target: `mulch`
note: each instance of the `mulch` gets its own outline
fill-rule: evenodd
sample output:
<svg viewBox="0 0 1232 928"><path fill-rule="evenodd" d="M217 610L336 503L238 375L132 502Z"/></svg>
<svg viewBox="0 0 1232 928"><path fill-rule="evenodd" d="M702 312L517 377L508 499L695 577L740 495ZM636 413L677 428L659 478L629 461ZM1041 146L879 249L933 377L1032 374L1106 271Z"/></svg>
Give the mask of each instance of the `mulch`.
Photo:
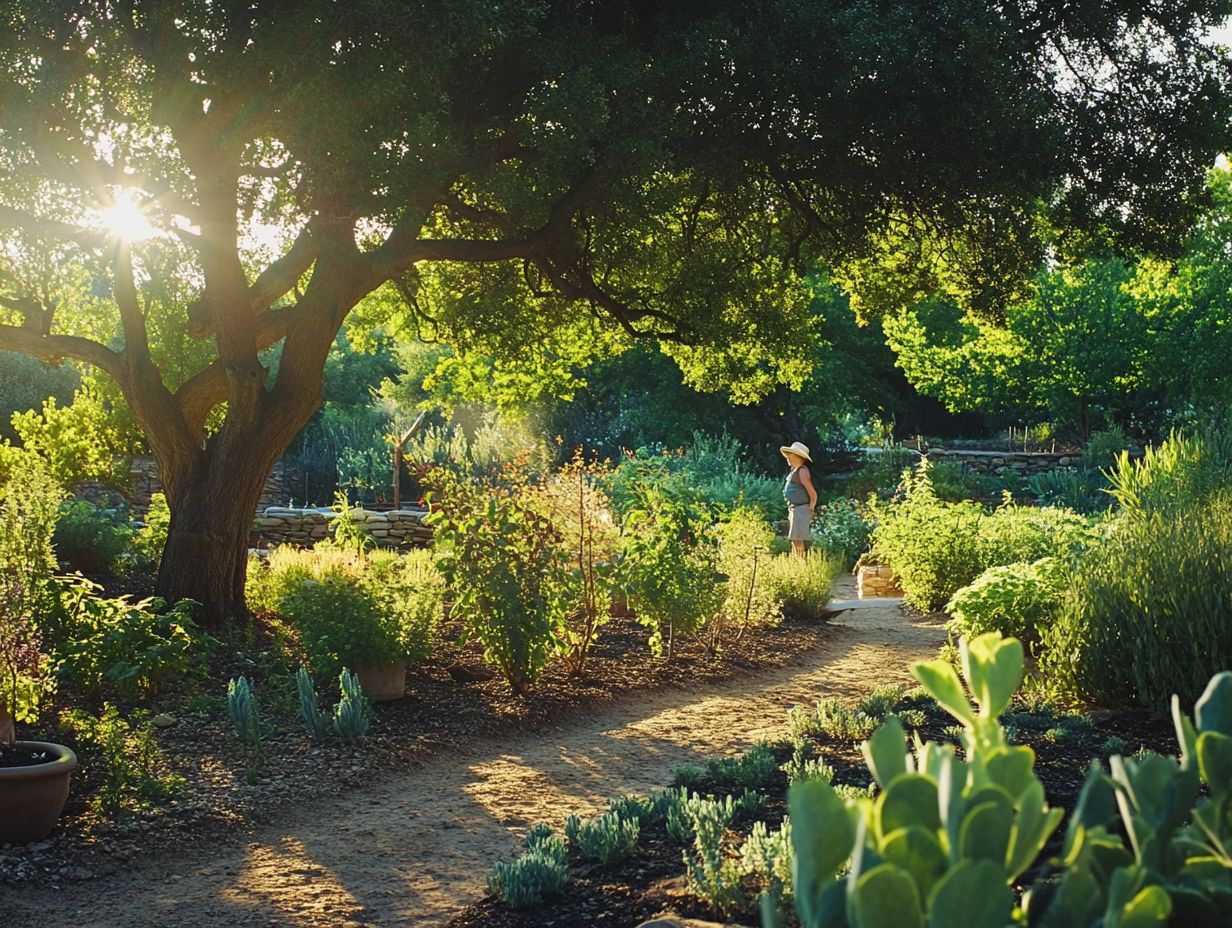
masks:
<svg viewBox="0 0 1232 928"><path fill-rule="evenodd" d="M710 657L700 642L680 639L671 662L651 655L646 631L629 616L618 616L605 625L582 674L571 677L559 663L550 665L531 692L520 696L499 678L459 683L454 676L483 670L482 652L476 645L457 645L458 627L442 626L431 658L410 668L405 699L376 706L371 733L359 748L332 741L316 744L307 737L300 722L290 673L269 676L271 643L270 631L258 625L249 646L216 658L211 677L192 693L172 691L146 708L175 720L156 737L173 771L186 779L182 795L117 819L97 813L89 806L100 785L99 771L83 755L61 823L49 839L30 846L0 848L0 883L47 885L91 879L127 867L137 858L187 851L242 836L288 807L342 794L371 782L376 775L419 765L433 752L500 734L516 734L650 690L690 689L784 665L818 647L829 633L824 621L795 619L727 641L719 657ZM254 783L246 777L247 764L225 714L226 680L241 673L249 677L273 731L263 745L264 759ZM30 738L41 732L22 729L18 737Z"/></svg>
<svg viewBox="0 0 1232 928"><path fill-rule="evenodd" d="M514 911L490 896L466 909L449 922L449 928L549 928L553 926L589 925L627 928L662 913L749 926L761 925L758 913L735 913L722 918L687 891L684 859L692 848L670 836L662 825L645 828L635 854L607 872L575 856L570 861L570 881L564 894L530 910ZM1171 722L1157 715L1138 710L1088 716L1085 726L1074 727L1060 740L1056 740L1057 719L1020 716L1017 743L1030 745L1036 753L1036 770L1051 806L1072 810L1092 761L1106 762L1101 746L1112 734L1123 739L1127 756L1141 748L1172 755L1178 750ZM818 753L835 769L835 783L864 787L871 781L857 744L829 741L817 744ZM779 771L761 789L770 798L752 819L734 822L730 845L737 848L756 820L764 821L771 830L779 828L786 813L787 778ZM945 729L954 721L936 709L927 712L927 723L918 730L925 740L953 741ZM1065 826L1064 821L1040 857L1041 862L1060 852ZM720 797L729 791L704 781L697 789ZM789 747L775 746L776 757L782 762L790 757ZM1025 874L1020 889L1030 885L1038 870Z"/></svg>

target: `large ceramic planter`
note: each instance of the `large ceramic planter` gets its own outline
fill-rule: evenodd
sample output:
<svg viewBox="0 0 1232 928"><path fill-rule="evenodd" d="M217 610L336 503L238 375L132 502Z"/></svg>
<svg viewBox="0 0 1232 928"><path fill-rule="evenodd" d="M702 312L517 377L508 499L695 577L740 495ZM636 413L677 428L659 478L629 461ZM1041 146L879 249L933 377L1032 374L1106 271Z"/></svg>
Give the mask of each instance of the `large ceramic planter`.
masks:
<svg viewBox="0 0 1232 928"><path fill-rule="evenodd" d="M354 671L359 679L364 695L376 702L387 702L404 698L406 683L406 660L357 666Z"/></svg>
<svg viewBox="0 0 1232 928"><path fill-rule="evenodd" d="M14 747L48 752L55 758L49 762L36 765L0 768L0 844L25 843L42 840L54 827L68 796L70 775L77 765L76 755L69 748L51 743L18 741Z"/></svg>

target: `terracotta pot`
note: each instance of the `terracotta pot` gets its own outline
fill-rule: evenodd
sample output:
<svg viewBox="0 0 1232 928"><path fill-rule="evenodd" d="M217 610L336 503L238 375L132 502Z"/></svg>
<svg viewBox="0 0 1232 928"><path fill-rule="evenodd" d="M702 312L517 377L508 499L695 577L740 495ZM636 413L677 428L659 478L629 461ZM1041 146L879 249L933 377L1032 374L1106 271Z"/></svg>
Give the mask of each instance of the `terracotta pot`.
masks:
<svg viewBox="0 0 1232 928"><path fill-rule="evenodd" d="M389 702L405 697L406 679L406 661L397 661L357 666L354 671L358 676L364 695L376 702Z"/></svg>
<svg viewBox="0 0 1232 928"><path fill-rule="evenodd" d="M18 741L14 746L28 749L49 751L55 759L47 763L28 766L0 768L0 844L13 843L19 844L42 840L54 827L68 796L70 775L77 765L76 755L67 747L48 743Z"/></svg>

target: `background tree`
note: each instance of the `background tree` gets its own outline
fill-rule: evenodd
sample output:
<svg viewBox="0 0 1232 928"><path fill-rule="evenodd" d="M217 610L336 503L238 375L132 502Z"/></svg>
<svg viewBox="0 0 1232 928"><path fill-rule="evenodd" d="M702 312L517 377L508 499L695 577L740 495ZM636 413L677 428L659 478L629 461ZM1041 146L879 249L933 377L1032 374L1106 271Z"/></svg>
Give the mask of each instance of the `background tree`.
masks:
<svg viewBox="0 0 1232 928"><path fill-rule="evenodd" d="M0 5L0 225L5 231L0 347L49 360L72 357L113 377L160 465L172 519L157 586L160 595L200 599L214 619L242 610L248 527L265 475L321 403L323 367L347 313L377 290L398 294L401 309L456 343L485 342L495 354L536 355L542 333L612 329L621 338L658 340L691 382L726 383L743 399L808 376L807 287L791 270L813 262L836 269L856 294L898 292L942 274L949 289L986 311L1039 261L1032 218L1042 207L1058 229L1097 229L1151 247L1171 244L1201 197L1201 170L1224 144L1228 125L1225 64L1200 39L1230 8L1212 0L989 4L966 0L919 6L890 2L655 3L494 0L424 3L232 0L4 0ZM86 278L114 309L119 331L106 332L45 279ZM199 362L190 368L161 364L160 332ZM886 241L920 244L886 268ZM282 342L277 374L271 378L262 352Z"/></svg>

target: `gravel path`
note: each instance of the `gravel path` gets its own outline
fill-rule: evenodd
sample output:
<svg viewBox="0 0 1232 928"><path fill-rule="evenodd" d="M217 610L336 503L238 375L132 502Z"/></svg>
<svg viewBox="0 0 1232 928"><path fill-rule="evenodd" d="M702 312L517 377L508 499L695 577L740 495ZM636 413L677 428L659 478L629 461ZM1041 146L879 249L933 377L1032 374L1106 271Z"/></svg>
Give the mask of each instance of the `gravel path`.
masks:
<svg viewBox="0 0 1232 928"><path fill-rule="evenodd" d="M0 890L6 928L31 928L70 919L99 928L188 928L243 925L341 928L439 925L481 895L490 861L514 854L520 835L536 820L557 824L570 812L599 811L613 795L661 789L677 765L743 750L756 740L784 735L788 708L828 694L854 698L883 683L909 682L908 661L934 655L945 634L939 625L907 614L894 599L859 602L837 616L828 642L787 667L692 693L676 691L637 695L589 716L579 716L527 736L482 740L339 800L291 811L278 824L258 830L247 842L221 844L208 856L147 861L123 876L48 890ZM851 596L849 584L835 593Z"/></svg>

